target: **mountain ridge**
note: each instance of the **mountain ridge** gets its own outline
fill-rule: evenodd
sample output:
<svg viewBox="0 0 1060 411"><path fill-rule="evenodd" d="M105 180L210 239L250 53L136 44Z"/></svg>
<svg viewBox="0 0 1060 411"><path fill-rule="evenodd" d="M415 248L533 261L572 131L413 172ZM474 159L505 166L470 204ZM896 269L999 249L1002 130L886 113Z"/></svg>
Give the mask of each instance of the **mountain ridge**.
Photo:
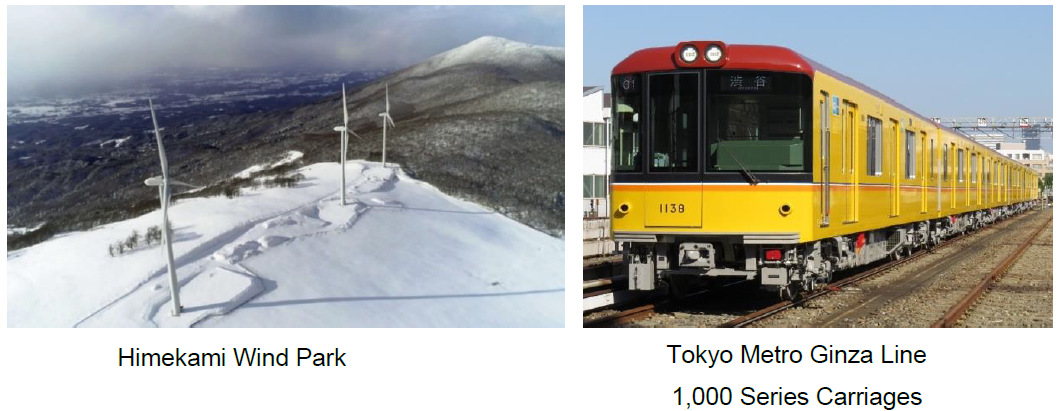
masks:
<svg viewBox="0 0 1060 411"><path fill-rule="evenodd" d="M420 63L350 89L350 127L363 138L351 137L349 158L379 159L382 127L377 114L382 111L384 84L389 83L391 112L398 126L388 133L387 156L414 175L452 194L488 206L525 224L555 236L563 234L563 64L561 48L537 46L487 37L439 54ZM54 232L82 229L150 211L152 200L157 208L157 193L141 185L144 176L157 172L157 160L151 140L134 138L120 147L83 147L71 153L56 151L57 161L22 169L9 164L8 197L18 199L8 208L10 220L24 227L47 221ZM164 101L157 103L172 170L183 179L210 185L231 184L223 178L255 164L276 158L291 150L305 152L305 163L337 160L338 134L331 129L342 122L341 98L338 94L295 108L270 112L215 116L184 124L169 123ZM506 59L484 63L467 60L467 56L496 49L537 53L544 57L531 59ZM63 209L57 205L76 199L83 209ZM434 69L424 65L432 61L449 60ZM110 140L108 136L97 136L91 139Z"/></svg>

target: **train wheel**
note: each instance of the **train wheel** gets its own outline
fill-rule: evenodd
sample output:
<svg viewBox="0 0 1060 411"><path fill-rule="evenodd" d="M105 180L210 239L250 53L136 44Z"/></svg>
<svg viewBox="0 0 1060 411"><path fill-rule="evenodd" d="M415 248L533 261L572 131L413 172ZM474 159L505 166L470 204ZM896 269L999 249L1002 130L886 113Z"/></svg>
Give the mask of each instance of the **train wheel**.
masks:
<svg viewBox="0 0 1060 411"><path fill-rule="evenodd" d="M669 293L673 298L678 300L683 299L687 295L688 291L688 281L681 280L673 276L669 276L667 282Z"/></svg>
<svg viewBox="0 0 1060 411"><path fill-rule="evenodd" d="M782 300L792 301L796 299L800 288L799 284L795 282L792 282L787 285L779 287L779 298Z"/></svg>

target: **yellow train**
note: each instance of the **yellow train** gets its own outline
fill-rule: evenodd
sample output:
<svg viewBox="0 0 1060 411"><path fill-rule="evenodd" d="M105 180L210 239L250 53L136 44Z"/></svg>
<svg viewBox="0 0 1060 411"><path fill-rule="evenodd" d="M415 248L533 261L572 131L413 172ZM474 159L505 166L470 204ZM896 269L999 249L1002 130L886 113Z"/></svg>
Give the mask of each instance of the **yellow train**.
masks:
<svg viewBox="0 0 1060 411"><path fill-rule="evenodd" d="M717 41L692 41L636 51L612 69L613 169L610 181L612 232L627 257L630 289L680 288L690 281L755 281L785 298L830 281L834 272L888 258L898 258L920 248L1024 210L1039 196L1038 175L1032 170L914 112L873 89L786 48L760 45L730 45Z"/></svg>

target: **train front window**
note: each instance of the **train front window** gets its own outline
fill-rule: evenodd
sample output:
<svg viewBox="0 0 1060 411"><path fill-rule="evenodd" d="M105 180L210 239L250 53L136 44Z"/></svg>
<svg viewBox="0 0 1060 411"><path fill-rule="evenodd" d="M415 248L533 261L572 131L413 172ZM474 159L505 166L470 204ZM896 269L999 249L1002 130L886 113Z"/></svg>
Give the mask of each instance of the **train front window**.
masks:
<svg viewBox="0 0 1060 411"><path fill-rule="evenodd" d="M677 73L675 74L649 74L648 131L651 153L649 170L653 172L696 172L698 166L697 155L698 149L699 73Z"/></svg>
<svg viewBox="0 0 1060 411"><path fill-rule="evenodd" d="M627 75L614 77L612 90L615 98L613 112L614 140L613 145L614 167L617 172L642 172L641 159L640 137L641 99L640 75Z"/></svg>
<svg viewBox="0 0 1060 411"><path fill-rule="evenodd" d="M720 73L713 78L709 87L708 117L710 124L708 153L709 157L708 169L714 171L808 171L809 127L808 116L810 112L809 81L805 76L795 74L747 72L732 71Z"/></svg>

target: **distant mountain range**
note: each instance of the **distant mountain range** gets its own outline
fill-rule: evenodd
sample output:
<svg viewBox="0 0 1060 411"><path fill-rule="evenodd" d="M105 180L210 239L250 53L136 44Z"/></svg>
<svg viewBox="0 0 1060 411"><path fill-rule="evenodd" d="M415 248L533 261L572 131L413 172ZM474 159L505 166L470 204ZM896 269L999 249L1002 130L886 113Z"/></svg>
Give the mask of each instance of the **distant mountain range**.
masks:
<svg viewBox="0 0 1060 411"><path fill-rule="evenodd" d="M483 204L528 225L556 236L563 235L564 145L564 48L535 46L494 37L484 37L384 77L365 82L348 90L351 126L362 138L351 137L349 158L380 159L382 125L378 114L383 110L384 84L389 84L391 114L398 125L388 133L387 161L399 163L411 176L427 181L450 194ZM69 144L53 141L44 159L8 162L8 216L10 225L29 227L44 223L37 236L90 227L139 215L157 207L157 192L143 185L144 179L160 171L152 137L141 132L119 144ZM303 164L338 160L339 135L331 129L342 121L340 92L336 88L334 96L293 108L256 113L216 115L191 121L160 103L159 114L172 174L183 180L214 187L231 183L231 176L252 165L278 159L291 150L304 152ZM145 106L141 117L116 117L112 120L138 122L145 131L150 125ZM102 143L126 137L110 134L97 137ZM360 75L352 72L347 80L356 81Z"/></svg>

